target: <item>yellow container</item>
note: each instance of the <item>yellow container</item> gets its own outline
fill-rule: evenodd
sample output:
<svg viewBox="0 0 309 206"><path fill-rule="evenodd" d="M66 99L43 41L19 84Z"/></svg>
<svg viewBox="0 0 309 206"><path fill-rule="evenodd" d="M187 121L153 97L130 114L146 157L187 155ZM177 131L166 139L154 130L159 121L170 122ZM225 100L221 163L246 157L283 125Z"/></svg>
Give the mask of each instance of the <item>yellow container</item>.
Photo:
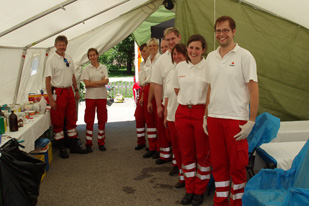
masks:
<svg viewBox="0 0 309 206"><path fill-rule="evenodd" d="M34 155L34 157L44 162L45 162L45 155ZM42 182L46 174L46 170L45 169L44 173L41 178L41 182Z"/></svg>

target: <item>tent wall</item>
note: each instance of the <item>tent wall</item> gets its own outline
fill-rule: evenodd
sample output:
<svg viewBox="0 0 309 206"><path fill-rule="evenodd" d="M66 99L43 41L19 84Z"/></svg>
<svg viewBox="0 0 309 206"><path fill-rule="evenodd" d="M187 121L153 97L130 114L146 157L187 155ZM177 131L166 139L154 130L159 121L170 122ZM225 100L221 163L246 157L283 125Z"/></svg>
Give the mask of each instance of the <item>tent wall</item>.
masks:
<svg viewBox="0 0 309 206"><path fill-rule="evenodd" d="M11 103L13 102L15 90L19 68L22 57L23 49L15 48L0 48L0 59L1 57L0 66L0 82L1 86L0 93L0 105L7 103Z"/></svg>
<svg viewBox="0 0 309 206"><path fill-rule="evenodd" d="M186 42L190 35L197 33L204 35L208 44L208 53L218 46L214 38L214 21L219 17L225 15L232 16L235 20L237 25L236 30L235 41L241 46L249 50L253 55L257 62L260 93L260 100L259 113L268 112L284 120L302 120L309 119L309 86L308 82L309 76L309 31L305 28L288 21L249 6L238 1L224 0L207 0L203 1L195 0L184 0L182 1L177 1L175 26L179 29L182 36L182 42Z"/></svg>
<svg viewBox="0 0 309 206"><path fill-rule="evenodd" d="M46 56L46 49L28 49L27 52L22 73L17 99L16 103L22 103L26 101L28 101L28 93L38 92L38 90L43 89L45 88L44 73L43 69L44 67ZM32 67L34 70L37 65L37 72L32 71Z"/></svg>

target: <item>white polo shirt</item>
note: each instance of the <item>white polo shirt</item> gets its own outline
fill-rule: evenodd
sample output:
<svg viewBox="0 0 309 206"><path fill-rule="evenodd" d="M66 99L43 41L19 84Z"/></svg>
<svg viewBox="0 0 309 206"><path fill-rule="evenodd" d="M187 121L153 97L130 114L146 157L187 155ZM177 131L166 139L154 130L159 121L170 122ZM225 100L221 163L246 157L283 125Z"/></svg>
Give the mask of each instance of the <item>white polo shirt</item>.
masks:
<svg viewBox="0 0 309 206"><path fill-rule="evenodd" d="M221 58L219 51L220 47L219 47L214 51L208 54L206 61L206 68L205 73L203 76L203 80L211 85L210 102L208 108L208 116L213 117L226 119L249 120L249 101L250 97L247 83L251 80L257 82L257 72L255 59L249 51L240 47L239 47L237 43L233 50Z"/></svg>
<svg viewBox="0 0 309 206"><path fill-rule="evenodd" d="M153 82L160 85L164 85L166 81L165 81L168 74L174 67L172 62L171 55L171 54L168 49L164 54L162 54L156 62L152 71L151 82Z"/></svg>
<svg viewBox="0 0 309 206"><path fill-rule="evenodd" d="M69 67L66 66L66 62L64 62L64 58L56 53L57 52L53 52L48 58L46 63L46 67L44 77L51 77L51 85L55 87L62 88L68 87L72 86L73 82L72 83L72 78L75 71L72 58L67 54L65 54L65 59L66 57L68 64L69 62Z"/></svg>
<svg viewBox="0 0 309 206"><path fill-rule="evenodd" d="M140 80L142 80L142 84L143 86L148 83L151 83L151 79L152 71L153 67L160 56L160 53L157 53L156 56L155 56L153 61L151 63L151 56L148 57L144 66L143 67L143 79Z"/></svg>
<svg viewBox="0 0 309 206"><path fill-rule="evenodd" d="M167 113L167 120L170 121L175 121L175 114L178 106L177 97L177 96L175 92L173 84L173 80L175 75L175 70L176 64L172 67L174 67L168 74L166 78L166 85L164 88L164 100L163 100L165 103L165 98L168 98Z"/></svg>
<svg viewBox="0 0 309 206"><path fill-rule="evenodd" d="M185 62L180 62L176 67L176 69L173 83L174 87L175 88L179 88L180 90L178 94L177 100L179 104L184 105L192 105L205 104L206 102L206 95L208 87L208 84L203 81L202 77L205 72L205 66L206 62L204 58L198 63L199 64L193 65L190 61L189 63Z"/></svg>
<svg viewBox="0 0 309 206"><path fill-rule="evenodd" d="M91 82L92 81L97 81L102 80L105 75L105 79L108 79L108 72L106 66L100 64L98 68L96 68L91 64L85 67L82 74L82 80L87 80ZM105 86L106 85L99 87L94 87L86 88L85 100L86 99L107 99L107 90Z"/></svg>

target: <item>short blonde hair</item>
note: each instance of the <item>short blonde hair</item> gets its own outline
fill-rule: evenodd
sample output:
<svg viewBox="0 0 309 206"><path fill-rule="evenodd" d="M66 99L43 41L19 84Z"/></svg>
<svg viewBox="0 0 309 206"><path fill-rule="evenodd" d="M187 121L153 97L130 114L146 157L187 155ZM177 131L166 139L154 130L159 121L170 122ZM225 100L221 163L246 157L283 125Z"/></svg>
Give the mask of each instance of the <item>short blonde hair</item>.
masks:
<svg viewBox="0 0 309 206"><path fill-rule="evenodd" d="M179 31L174 27L168 27L170 28L166 28L164 31L164 38L167 34L171 33L174 33L178 38L180 35Z"/></svg>
<svg viewBox="0 0 309 206"><path fill-rule="evenodd" d="M158 46L159 46L158 40L156 38L152 38L150 39L149 39L147 43L147 46L148 48L150 44L153 43Z"/></svg>

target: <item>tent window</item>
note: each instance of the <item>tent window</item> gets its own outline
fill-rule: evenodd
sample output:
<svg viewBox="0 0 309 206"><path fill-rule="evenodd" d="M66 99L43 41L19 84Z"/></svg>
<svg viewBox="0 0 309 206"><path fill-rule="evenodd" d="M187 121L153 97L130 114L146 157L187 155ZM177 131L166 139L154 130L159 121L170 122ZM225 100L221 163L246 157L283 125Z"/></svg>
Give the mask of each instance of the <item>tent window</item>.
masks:
<svg viewBox="0 0 309 206"><path fill-rule="evenodd" d="M37 55L33 55L31 70L31 74L30 75L32 76L36 74L37 72L38 67L40 58L40 55L36 54Z"/></svg>

